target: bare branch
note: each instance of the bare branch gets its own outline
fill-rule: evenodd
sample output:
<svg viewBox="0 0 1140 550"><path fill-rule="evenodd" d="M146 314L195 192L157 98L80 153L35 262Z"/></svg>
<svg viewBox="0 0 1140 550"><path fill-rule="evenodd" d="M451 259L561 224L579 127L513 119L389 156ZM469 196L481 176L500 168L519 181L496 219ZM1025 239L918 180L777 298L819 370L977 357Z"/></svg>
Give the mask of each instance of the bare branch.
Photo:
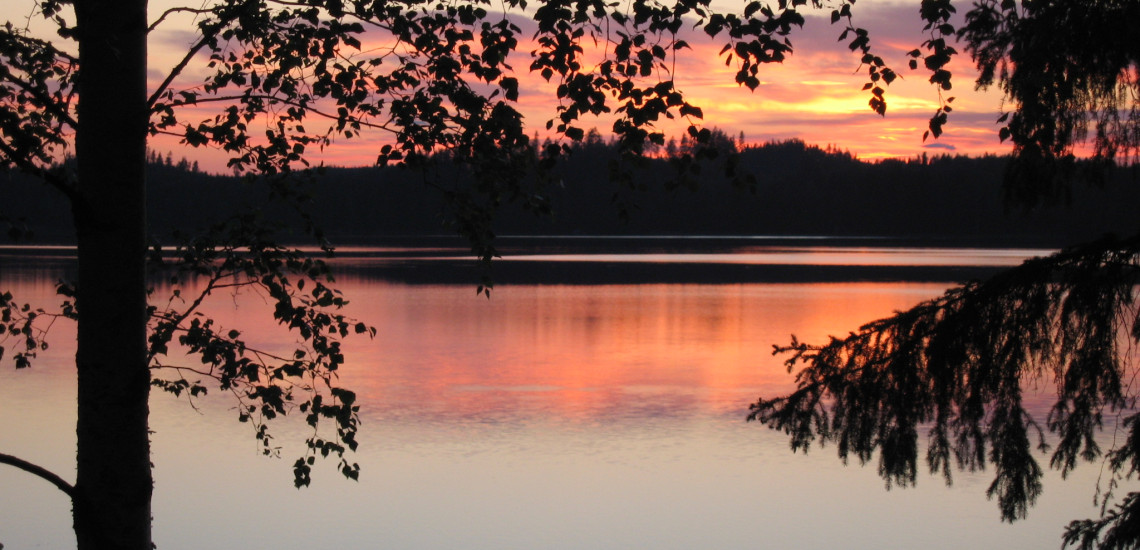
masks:
<svg viewBox="0 0 1140 550"><path fill-rule="evenodd" d="M153 31L169 16L176 13L191 13L197 15L203 15L212 13L212 10L206 9L183 7L176 7L168 9L161 14L157 20L148 27L147 31L148 33Z"/></svg>
<svg viewBox="0 0 1140 550"><path fill-rule="evenodd" d="M168 88L173 81L182 71L199 51L208 44L214 35L204 35L200 40L191 47L180 61L171 71L164 80L151 95L147 102L148 109L153 108L158 99Z"/></svg>
<svg viewBox="0 0 1140 550"><path fill-rule="evenodd" d="M181 375L182 372L188 372L217 380L220 378L211 371L205 371L191 367L156 363L149 367L148 368L153 371L164 370L172 370L179 373Z"/></svg>
<svg viewBox="0 0 1140 550"><path fill-rule="evenodd" d="M75 488L56 474L42 467L11 455L0 453L0 464L7 464L36 476L47 481L63 492L70 498L75 499Z"/></svg>

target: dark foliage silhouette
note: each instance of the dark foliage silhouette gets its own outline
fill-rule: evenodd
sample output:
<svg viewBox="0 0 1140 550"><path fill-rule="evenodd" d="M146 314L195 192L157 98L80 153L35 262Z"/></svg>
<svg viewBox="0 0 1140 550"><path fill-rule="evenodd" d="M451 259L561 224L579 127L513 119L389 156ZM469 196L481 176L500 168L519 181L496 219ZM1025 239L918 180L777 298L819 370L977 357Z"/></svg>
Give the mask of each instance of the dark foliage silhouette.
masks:
<svg viewBox="0 0 1140 550"><path fill-rule="evenodd" d="M913 485L918 469L919 438L924 434L929 438L925 461L932 473L941 473L949 484L955 467L976 472L991 463L995 475L986 495L996 498L1003 520L1022 519L1041 491L1042 469L1032 451L1052 448L1048 464L1066 474L1081 461L1095 460L1105 454L1095 438L1106 423L1120 422L1131 430L1127 445L1107 452L1113 473L1124 478L1137 473L1132 442L1139 441L1135 415L1124 416L1135 404L1136 394L1129 388L1137 366L1130 361L1130 342L1140 337L1134 289L1140 281L1140 238L1123 241L1107 239L1030 261L985 281L968 284L894 316L865 325L850 335L816 347L796 341L775 350L789 355L787 366L806 365L797 374L797 391L787 396L757 402L748 417L790 434L792 448L807 450L812 442L835 444L842 460L853 456L863 464L878 456L878 471L891 487ZM1035 417L1023 404L1023 391L1029 382L1057 386L1057 400L1043 420Z"/></svg>
<svg viewBox="0 0 1140 550"><path fill-rule="evenodd" d="M864 463L878 455L879 472L890 485L909 485L916 477L920 433L927 436L926 465L950 481L953 468L975 470L992 465L995 477L986 494L996 499L1004 521L1024 517L1042 490L1042 469L1032 449L1049 450L1049 466L1066 473L1083 461L1104 460L1113 475L1102 497L1102 518L1071 522L1062 543L1083 548L1140 548L1140 500L1134 492L1112 505L1118 482L1140 476L1140 434L1133 383L1137 365L1131 351L1140 339L1140 321L1135 304L1140 236L1126 239L1107 238L1029 262L986 281L954 288L940 298L864 326L849 336L816 346L793 341L775 352L791 354L787 366L805 365L797 375L797 390L788 396L758 400L748 417L789 433L793 449L806 449L812 441L834 443L842 459L854 456ZM1140 136L1140 52L1129 37L1136 34L1140 3L1131 0L1084 3L981 0L973 4L961 29L953 25L954 4L946 0L923 3L923 16L936 38L926 44L929 51L943 49L942 62L955 53L942 39L959 35L980 70L977 86L997 85L1010 101L1011 111L1000 116L1000 137L1015 144L1003 183L1006 205L1024 208L1071 200L1075 182L1101 182L1114 162L1135 160ZM1022 389L1036 381L1057 386L1057 400L1041 418L1022 406ZM1126 427L1129 435L1120 446L1103 450L1095 437L1107 425ZM950 110L950 98L930 122L936 137ZM949 73L941 74L926 57L933 79L949 90ZM1089 148L1091 159L1077 161L1081 146Z"/></svg>

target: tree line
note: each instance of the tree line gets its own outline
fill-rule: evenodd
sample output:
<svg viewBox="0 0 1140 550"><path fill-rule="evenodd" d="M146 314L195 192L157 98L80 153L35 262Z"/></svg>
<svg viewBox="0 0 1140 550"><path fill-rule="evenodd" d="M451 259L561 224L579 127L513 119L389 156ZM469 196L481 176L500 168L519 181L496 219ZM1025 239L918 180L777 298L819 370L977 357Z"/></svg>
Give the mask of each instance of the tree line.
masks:
<svg viewBox="0 0 1140 550"><path fill-rule="evenodd" d="M1075 186L1066 202L1029 208L1006 208L1001 199L1005 157L942 155L868 162L833 147L820 148L795 139L750 146L716 131L723 155L707 162L699 176L679 177L668 153L642 160L627 184L616 184L603 177L621 158L616 144L590 136L572 146L569 157L538 190L551 206L550 215L539 215L510 203L498 211L492 227L501 235L790 235L899 237L932 244L948 243L1061 246L1099 237L1106 233L1129 234L1135 229L1133 210L1127 207L1140 199L1133 168L1118 167L1102 185ZM362 242L390 236L450 234L447 196L473 185L462 169L443 162L437 165L450 188L424 186L421 173L394 167L324 168L302 177L301 188L309 192L305 209L333 242ZM151 152L148 166L151 235L161 239L176 231L188 235L239 211L257 211L286 225L302 223L290 209L266 202L270 182L201 172L193 162ZM49 187L13 171L1 176L20 184L0 186L0 203L19 212L37 237L33 242L70 242L70 225L55 215L65 199ZM754 178L746 183L735 182L718 166L734 155L737 172Z"/></svg>

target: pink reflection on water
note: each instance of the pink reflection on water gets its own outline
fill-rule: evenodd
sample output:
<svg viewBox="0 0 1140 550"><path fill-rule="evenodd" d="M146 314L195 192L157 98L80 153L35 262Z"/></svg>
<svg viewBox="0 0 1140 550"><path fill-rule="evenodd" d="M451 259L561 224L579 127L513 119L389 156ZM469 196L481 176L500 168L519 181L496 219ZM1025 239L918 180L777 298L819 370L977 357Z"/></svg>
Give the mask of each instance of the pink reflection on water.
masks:
<svg viewBox="0 0 1140 550"><path fill-rule="evenodd" d="M352 314L376 325L379 334L373 343L358 339L346 343L351 359L342 381L356 387L380 415L405 415L409 406L431 416L468 417L510 410L523 414L553 414L582 423L625 416L742 413L756 396L789 390L794 379L771 353L773 344L787 342L792 332L803 339L820 340L940 293L941 284L701 285L514 286L498 290L490 300L474 297L470 287L411 287L381 283L355 288L355 281L342 281L353 298Z"/></svg>
<svg viewBox="0 0 1140 550"><path fill-rule="evenodd" d="M377 338L349 337L340 383L360 393L363 419L360 451L351 457L365 468L360 484L343 482L329 468L320 470L315 488L294 492L288 465L307 429L293 416L275 432L286 460L261 460L248 425L238 425L228 396L212 393L194 409L160 394L152 399L156 477L156 535L161 546L183 547L374 548L749 548L766 545L783 548L974 547L1034 548L1056 545L1063 522L1094 515L1088 475L1067 486L1052 478L1029 522L1003 526L984 496L988 475L960 475L953 490L925 476L916 490L885 492L873 468L843 467L828 448L805 457L788 452L786 437L742 421L749 402L791 390L794 379L770 350L794 333L803 341L818 342L942 293L945 285L928 283L560 285L503 286L489 299L475 297L474 287L393 284L361 275L342 278L337 284L349 298L348 314L378 327ZM67 342L73 333L61 332L49 363L30 372L0 372L1 448L36 458L65 473L74 457L74 395ZM13 548L68 535L68 508L50 490L11 474L0 478L0 488L34 496L36 505L0 504L0 533ZM249 343L288 352L296 339L271 320L267 299L249 292L216 294L205 310L225 328L239 328ZM51 298L52 276L11 279L30 297Z"/></svg>

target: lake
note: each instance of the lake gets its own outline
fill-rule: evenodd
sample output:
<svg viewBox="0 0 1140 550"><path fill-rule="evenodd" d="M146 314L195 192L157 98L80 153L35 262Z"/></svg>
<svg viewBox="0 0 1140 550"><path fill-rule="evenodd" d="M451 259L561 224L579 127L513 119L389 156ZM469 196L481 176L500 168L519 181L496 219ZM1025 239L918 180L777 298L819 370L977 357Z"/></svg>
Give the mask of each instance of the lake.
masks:
<svg viewBox="0 0 1140 550"><path fill-rule="evenodd" d="M787 343L791 334L813 343L934 297L959 280L976 277L1050 251L1027 249L921 248L871 240L842 242L802 239L504 239L505 258L491 268L496 285L490 299L476 296L479 271L452 245L406 239L383 246L347 247L333 263L352 315L378 328L376 338L348 338L340 383L358 393L362 407L361 447L350 459L363 467L359 483L341 479L332 460L315 468L313 487L293 489L291 460L301 452L305 426L290 421L275 428L283 459L262 458L249 425L237 423L233 403L219 393L189 404L162 393L152 395L155 540L159 548L384 549L705 549L1058 548L1065 523L1099 514L1093 501L1100 464L1085 465L1065 480L1047 473L1044 494L1025 522L1001 524L996 503L986 500L987 474L957 474L952 488L924 471L915 488L886 490L873 465L841 464L831 447L793 455L784 435L744 421L750 402L790 391L793 382L771 345ZM74 327L62 324L53 328L52 347L29 369L0 368L0 450L74 477ZM0 466L0 541L6 550L74 547L69 502L40 479ZM68 249L0 249L0 285L24 300L50 304L55 281L71 271ZM281 337L259 296L245 294L216 296L209 312L226 328L241 327L247 340L272 343Z"/></svg>

